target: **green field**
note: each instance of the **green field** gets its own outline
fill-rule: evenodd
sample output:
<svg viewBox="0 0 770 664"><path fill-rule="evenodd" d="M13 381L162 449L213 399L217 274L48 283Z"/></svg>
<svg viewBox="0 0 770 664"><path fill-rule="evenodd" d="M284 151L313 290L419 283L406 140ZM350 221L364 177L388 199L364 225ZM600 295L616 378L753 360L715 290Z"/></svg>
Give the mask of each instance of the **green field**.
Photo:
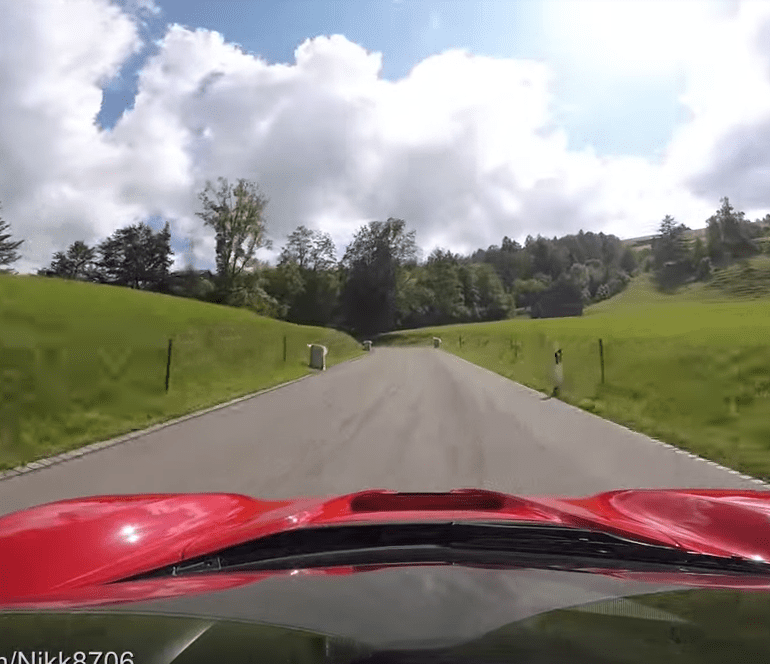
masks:
<svg viewBox="0 0 770 664"><path fill-rule="evenodd" d="M770 256L760 256L750 260L737 263L716 272L706 287L708 291L720 291L725 294L741 297L761 298L770 296Z"/></svg>
<svg viewBox="0 0 770 664"><path fill-rule="evenodd" d="M522 319L406 331L380 337L378 344L430 344L431 336L441 336L443 349L533 388L550 393L553 386L550 375L555 347L563 350L564 383L560 396L564 401L759 478L770 479L770 299L757 299L754 290L751 297L737 298L718 287L692 284L673 296L657 293L645 275L635 278L622 294L587 308L583 317L533 320ZM604 344L605 381L602 385L598 339ZM733 284L740 279L720 276Z"/></svg>
<svg viewBox="0 0 770 664"><path fill-rule="evenodd" d="M329 347L328 366L363 354L354 338L330 329L295 325L254 315L249 311L131 289L32 276L0 275L0 468L6 468L154 424L308 374L308 343L321 343ZM173 339L169 391L165 390L168 339ZM287 340L287 359L283 357L284 335Z"/></svg>

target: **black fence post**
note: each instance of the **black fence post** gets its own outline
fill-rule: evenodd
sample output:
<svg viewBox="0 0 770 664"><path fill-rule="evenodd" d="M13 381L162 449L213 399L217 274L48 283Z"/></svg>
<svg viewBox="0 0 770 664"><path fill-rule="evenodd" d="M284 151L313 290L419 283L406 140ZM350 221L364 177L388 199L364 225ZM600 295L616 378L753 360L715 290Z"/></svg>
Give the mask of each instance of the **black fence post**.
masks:
<svg viewBox="0 0 770 664"><path fill-rule="evenodd" d="M169 388L170 371L172 351L172 339L169 339L168 343L167 362L165 382L165 391L168 392Z"/></svg>
<svg viewBox="0 0 770 664"><path fill-rule="evenodd" d="M602 339L599 339L600 365L601 363L601 383L604 384L605 380L604 355L603 354L603 344Z"/></svg>
<svg viewBox="0 0 770 664"><path fill-rule="evenodd" d="M283 361L286 362L287 358L287 338L284 334L283 341Z"/></svg>
<svg viewBox="0 0 770 664"><path fill-rule="evenodd" d="M462 347L463 343L462 335L459 335L459 346Z"/></svg>

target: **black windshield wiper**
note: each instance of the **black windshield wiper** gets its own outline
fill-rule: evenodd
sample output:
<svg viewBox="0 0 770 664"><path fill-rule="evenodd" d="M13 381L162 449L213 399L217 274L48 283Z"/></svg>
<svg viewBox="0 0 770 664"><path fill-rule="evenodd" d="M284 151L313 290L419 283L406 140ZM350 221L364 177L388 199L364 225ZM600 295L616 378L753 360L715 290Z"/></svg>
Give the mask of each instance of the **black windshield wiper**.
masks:
<svg viewBox="0 0 770 664"><path fill-rule="evenodd" d="M398 524L397 523L300 528L264 537L128 578L123 581L201 573L295 569L319 567L430 562L460 564L542 567L563 569L608 568L649 571L686 571L737 574L770 575L770 564L737 557L730 558L692 553L676 548L649 544L594 530L546 525L469 522Z"/></svg>

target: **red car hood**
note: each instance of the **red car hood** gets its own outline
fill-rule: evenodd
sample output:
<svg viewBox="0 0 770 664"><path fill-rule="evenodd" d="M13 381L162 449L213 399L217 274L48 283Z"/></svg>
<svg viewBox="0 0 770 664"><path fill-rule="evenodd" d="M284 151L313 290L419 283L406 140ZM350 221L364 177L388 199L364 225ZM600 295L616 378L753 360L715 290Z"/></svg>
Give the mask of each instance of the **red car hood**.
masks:
<svg viewBox="0 0 770 664"><path fill-rule="evenodd" d="M112 584L120 579L263 536L302 527L361 523L482 520L544 523L591 528L654 544L678 547L696 553L770 560L770 492L719 490L618 490L585 498L519 497L485 490L463 489L445 493L397 493L378 489L330 498L265 501L235 494L173 494L102 496L55 502L0 517L0 606L58 607L132 601L223 589L280 573L266 572L160 579ZM627 578L647 578L695 585L770 588L770 580L622 573ZM338 568L314 573L346 573L354 570Z"/></svg>

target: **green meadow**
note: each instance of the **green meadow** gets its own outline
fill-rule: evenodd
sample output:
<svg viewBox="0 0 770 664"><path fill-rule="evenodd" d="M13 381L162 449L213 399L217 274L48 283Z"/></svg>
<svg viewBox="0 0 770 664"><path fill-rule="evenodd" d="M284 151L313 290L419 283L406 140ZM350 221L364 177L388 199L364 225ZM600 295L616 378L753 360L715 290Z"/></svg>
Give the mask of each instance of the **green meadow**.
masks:
<svg viewBox="0 0 770 664"><path fill-rule="evenodd" d="M745 265L718 272L710 284L692 284L671 295L656 292L645 274L634 279L622 294L586 308L583 317L532 320L523 318L487 323L436 327L389 334L379 338L378 344L430 344L431 336L441 337L443 349L549 395L553 387L551 376L555 349L561 348L564 380L559 397L568 403L756 477L770 480L770 288L765 287L770 261L761 258L751 262L748 277ZM603 342L605 376L602 384L599 339Z"/></svg>
<svg viewBox="0 0 770 664"><path fill-rule="evenodd" d="M0 468L6 468L136 430L309 374L307 343L320 343L328 346L327 366L362 355L360 345L351 336L329 329L296 325L257 316L249 311L131 289L33 276L0 275ZM169 338L172 342L169 389L165 388Z"/></svg>

